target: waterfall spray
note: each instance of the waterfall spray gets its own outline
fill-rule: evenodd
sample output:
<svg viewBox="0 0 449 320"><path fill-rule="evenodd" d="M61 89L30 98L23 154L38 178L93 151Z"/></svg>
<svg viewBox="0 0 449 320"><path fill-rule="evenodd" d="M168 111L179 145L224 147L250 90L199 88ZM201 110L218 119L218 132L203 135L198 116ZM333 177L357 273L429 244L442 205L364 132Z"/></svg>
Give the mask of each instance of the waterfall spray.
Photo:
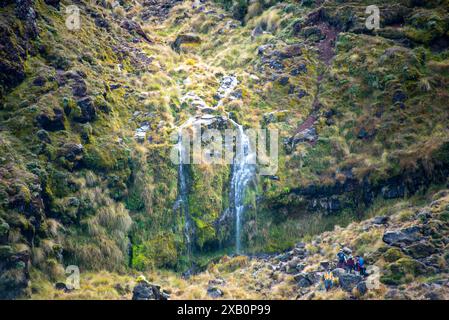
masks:
<svg viewBox="0 0 449 320"><path fill-rule="evenodd" d="M241 251L242 225L245 208L245 197L249 184L254 177L255 173L255 153L251 148L249 137L246 134L242 126L231 119L229 119L238 130L236 153L232 169L231 188L231 192L230 197L234 203L232 209L235 219L235 247L236 253L240 253Z"/></svg>

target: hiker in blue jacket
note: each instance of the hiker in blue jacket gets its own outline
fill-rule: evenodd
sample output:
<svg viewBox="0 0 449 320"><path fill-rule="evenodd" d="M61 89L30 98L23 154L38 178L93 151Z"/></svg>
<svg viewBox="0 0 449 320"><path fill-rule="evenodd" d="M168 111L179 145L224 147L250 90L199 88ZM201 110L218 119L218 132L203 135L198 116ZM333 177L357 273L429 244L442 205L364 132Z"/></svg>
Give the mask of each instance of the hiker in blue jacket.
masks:
<svg viewBox="0 0 449 320"><path fill-rule="evenodd" d="M359 271L360 275L365 276L366 276L366 270L365 263L363 257L359 256L356 256L356 270Z"/></svg>
<svg viewBox="0 0 449 320"><path fill-rule="evenodd" d="M337 253L338 263L337 267L340 268L345 268L346 260L346 254L342 251L344 250L341 250Z"/></svg>

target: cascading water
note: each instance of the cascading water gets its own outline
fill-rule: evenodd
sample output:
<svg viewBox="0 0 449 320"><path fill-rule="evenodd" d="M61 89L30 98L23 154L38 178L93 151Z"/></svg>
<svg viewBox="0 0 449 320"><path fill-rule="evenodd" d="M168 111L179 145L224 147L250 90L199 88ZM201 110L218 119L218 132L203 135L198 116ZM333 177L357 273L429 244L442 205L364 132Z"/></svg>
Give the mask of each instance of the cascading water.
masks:
<svg viewBox="0 0 449 320"><path fill-rule="evenodd" d="M231 119L228 120L238 129L238 133L236 149L236 154L234 158L234 162L232 167L231 190L230 198L233 202L232 210L235 218L235 233L236 253L241 253L242 223L245 206L245 196L250 183L254 177L255 173L255 153L251 148L249 137L246 134L242 126Z"/></svg>
<svg viewBox="0 0 449 320"><path fill-rule="evenodd" d="M184 217L185 222L184 227L184 236L186 240L187 250L188 255L190 258L192 251L192 237L194 233L193 223L189 212L188 199L188 195L187 174L185 161L190 155L186 153L185 146L183 143L183 132L184 128L192 124L195 118L189 118L178 130L177 139L177 144L176 146L178 154L178 185L178 196L175 204L175 208L179 208L180 212Z"/></svg>
<svg viewBox="0 0 449 320"><path fill-rule="evenodd" d="M237 136L236 153L233 160L230 187L230 211L233 215L235 219L235 239L236 253L240 253L241 249L242 227L243 217L245 209L245 197L250 183L254 177L256 169L255 160L255 152L252 150L249 137L246 134L242 126L230 118L226 118L238 131ZM179 159L178 174L179 184L178 197L176 203L176 208L180 208L181 212L184 216L185 223L184 228L184 234L188 248L189 257L191 255L194 232L194 225L189 213L187 175L185 157L189 156L184 148L182 130L194 124L199 125L209 125L216 116L208 115L204 115L190 118L178 129L178 137L177 148ZM238 82L236 76L225 76L222 81L217 93L219 100L215 106L209 107L202 99L191 92L187 93L182 101L187 101L198 110L200 114L213 110L217 110L222 105L225 98L232 97L232 93Z"/></svg>

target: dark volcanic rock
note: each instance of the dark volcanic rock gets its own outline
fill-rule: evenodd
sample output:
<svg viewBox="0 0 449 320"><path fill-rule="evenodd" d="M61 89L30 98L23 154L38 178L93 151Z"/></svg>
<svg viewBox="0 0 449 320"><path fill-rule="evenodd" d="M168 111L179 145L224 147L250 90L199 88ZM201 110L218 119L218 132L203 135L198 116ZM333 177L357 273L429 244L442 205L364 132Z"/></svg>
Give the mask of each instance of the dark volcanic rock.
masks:
<svg viewBox="0 0 449 320"><path fill-rule="evenodd" d="M366 293L368 288L367 287L366 282L362 281L358 283L356 287L358 291L362 296Z"/></svg>
<svg viewBox="0 0 449 320"><path fill-rule="evenodd" d="M43 129L40 129L36 134L40 141L47 143L51 143L51 140L49 135L47 131Z"/></svg>
<svg viewBox="0 0 449 320"><path fill-rule="evenodd" d="M53 114L43 113L37 116L36 119L37 122L40 127L48 131L56 131L63 130L65 129L64 120L64 114L62 110L58 108L54 108L53 110Z"/></svg>
<svg viewBox="0 0 449 320"><path fill-rule="evenodd" d="M159 286L151 284L146 281L141 281L134 287L133 291L133 295L132 300L167 300L169 297L169 295L161 291Z"/></svg>
<svg viewBox="0 0 449 320"><path fill-rule="evenodd" d="M60 0L44 0L46 4L50 5L54 7L59 10L60 8Z"/></svg>
<svg viewBox="0 0 449 320"><path fill-rule="evenodd" d="M420 228L416 226L412 226L414 227L410 227L403 229L395 231L388 231L384 234L383 239L384 242L390 245L395 246L402 246L405 244L410 244L419 240L420 238Z"/></svg>
<svg viewBox="0 0 449 320"><path fill-rule="evenodd" d="M214 287L208 287L207 292L208 295L213 298L218 298L222 296L223 296L223 292L218 288Z"/></svg>
<svg viewBox="0 0 449 320"><path fill-rule="evenodd" d="M36 12L34 8L34 0L16 0L15 3L16 3L15 12L16 16L21 20L25 22L25 28L27 36L33 39L37 37L38 33L38 28L36 20L37 16L36 17Z"/></svg>
<svg viewBox="0 0 449 320"><path fill-rule="evenodd" d="M72 143L68 143L63 145L62 150L62 154L68 161L72 162L79 161L82 159L83 151L83 146L80 144Z"/></svg>
<svg viewBox="0 0 449 320"><path fill-rule="evenodd" d="M304 273L300 273L294 276L294 280L297 282L298 286L303 288L308 287L309 287L318 281L317 276L316 278L315 274L310 273L306 273L302 272Z"/></svg>
<svg viewBox="0 0 449 320"><path fill-rule="evenodd" d="M23 61L26 55L23 47L20 43L20 39L16 38L13 28L6 23L0 22L0 87L0 99L5 91L18 85L25 79L25 73Z"/></svg>
<svg viewBox="0 0 449 320"><path fill-rule="evenodd" d="M151 18L154 18L158 20L163 20L167 18L172 7L182 0L144 0L143 5L142 19L147 20Z"/></svg>
<svg viewBox="0 0 449 320"><path fill-rule="evenodd" d="M87 87L86 82L82 79L78 80L80 81L76 81L72 87L72 92L75 97L82 97L86 96L87 92Z"/></svg>
<svg viewBox="0 0 449 320"><path fill-rule="evenodd" d="M424 241L416 243L415 243L411 245L404 248L403 250L409 255L416 259L428 257L429 256L436 252L438 250L431 243Z"/></svg>
<svg viewBox="0 0 449 320"><path fill-rule="evenodd" d="M380 225L384 225L388 223L389 219L388 217L384 216L378 216L373 219L373 224Z"/></svg>
<svg viewBox="0 0 449 320"><path fill-rule="evenodd" d="M91 98L87 96L77 101L77 105L79 106L81 110L81 114L77 116L74 117L74 120L83 123L89 122L95 120L97 115L95 107Z"/></svg>
<svg viewBox="0 0 449 320"><path fill-rule="evenodd" d="M407 99L407 95L402 91L401 90L397 90L394 94L392 100L394 104L398 102L403 102Z"/></svg>
<svg viewBox="0 0 449 320"><path fill-rule="evenodd" d="M383 187L381 191L384 198L387 199L391 199L400 198L404 197L405 193L405 186L402 184L396 184L394 185L388 185L384 187Z"/></svg>
<svg viewBox="0 0 449 320"><path fill-rule="evenodd" d="M137 22L127 19L126 19L119 25L123 28L127 30L131 33L134 32L142 37L148 42L152 42L148 37L146 33L143 30L141 26Z"/></svg>
<svg viewBox="0 0 449 320"><path fill-rule="evenodd" d="M343 273L338 276L340 286L341 286L343 290L350 292L363 280L363 277L359 275L355 274L347 273Z"/></svg>

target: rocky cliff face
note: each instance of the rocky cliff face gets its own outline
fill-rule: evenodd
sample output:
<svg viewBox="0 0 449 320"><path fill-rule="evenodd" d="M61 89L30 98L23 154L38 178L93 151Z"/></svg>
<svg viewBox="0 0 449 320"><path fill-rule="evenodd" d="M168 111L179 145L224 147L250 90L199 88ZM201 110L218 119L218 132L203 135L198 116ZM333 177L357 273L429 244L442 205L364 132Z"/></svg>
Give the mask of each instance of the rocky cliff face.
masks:
<svg viewBox="0 0 449 320"><path fill-rule="evenodd" d="M1 3L0 7L0 297L11 298L29 294L37 274L56 282L64 277L64 267L72 264L91 271L102 269L117 271L168 268L182 271L234 249L235 229L229 200L232 169L229 165L193 165L188 167L188 208L194 225L193 256L188 255L185 236L185 217L175 208L178 195L178 167L169 160L175 142L170 136L189 118L199 114L220 118L225 116L247 128L268 128L280 130L278 170L273 176L260 176L246 193L242 241L245 253L278 252L294 246L298 239L369 217L371 208L384 207L443 188L448 183L449 149L447 96L449 25L446 1L374 1L380 11L380 29L373 30L366 28L366 1L84 1L10 0ZM399 246L406 257L426 264L416 251L442 253L445 246L429 242L431 235L420 227L418 240ZM403 266L387 266L385 278L396 286L406 277L397 275ZM397 247L397 241L409 237L399 232L383 237L390 246ZM237 84L223 88L231 75Z"/></svg>

